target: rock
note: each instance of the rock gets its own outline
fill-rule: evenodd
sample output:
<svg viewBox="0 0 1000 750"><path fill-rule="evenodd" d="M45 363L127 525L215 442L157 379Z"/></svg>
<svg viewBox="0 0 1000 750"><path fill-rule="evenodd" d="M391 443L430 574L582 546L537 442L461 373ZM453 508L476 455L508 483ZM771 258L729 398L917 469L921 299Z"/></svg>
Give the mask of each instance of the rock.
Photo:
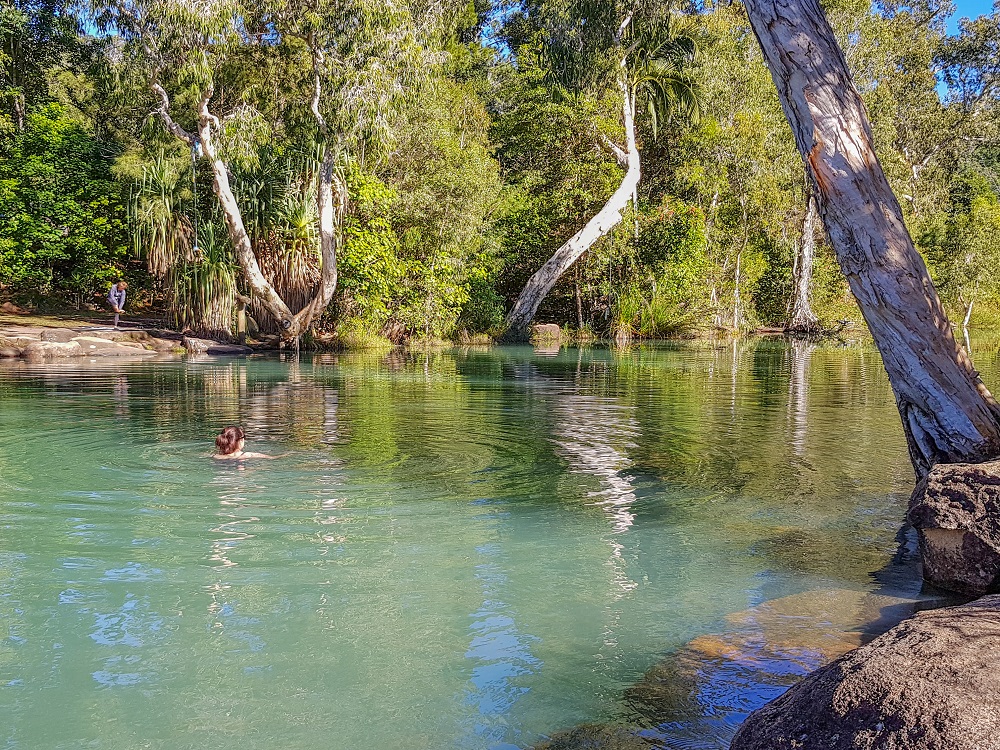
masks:
<svg viewBox="0 0 1000 750"><path fill-rule="evenodd" d="M19 358L22 353L20 349L12 347L4 347L0 349L0 359Z"/></svg>
<svg viewBox="0 0 1000 750"><path fill-rule="evenodd" d="M22 315L28 314L28 311L9 301L6 301L0 304L0 312L4 313Z"/></svg>
<svg viewBox="0 0 1000 750"><path fill-rule="evenodd" d="M80 334L76 331L69 328L51 328L42 330L39 335L40 340L50 342L67 343Z"/></svg>
<svg viewBox="0 0 1000 750"><path fill-rule="evenodd" d="M652 744L637 734L637 730L613 725L585 724L554 735L546 741L534 746L533 750L651 750Z"/></svg>
<svg viewBox="0 0 1000 750"><path fill-rule="evenodd" d="M993 595L964 606L922 612L869 643L813 673L766 706L752 713L734 737L730 750L997 750L1000 746L1000 671L996 666L996 654L1000 652L1000 596Z"/></svg>
<svg viewBox="0 0 1000 750"><path fill-rule="evenodd" d="M938 587L974 596L997 591L1000 586L1000 460L978 464L938 464L917 487L911 497L907 519L918 530L924 578Z"/></svg>
<svg viewBox="0 0 1000 750"><path fill-rule="evenodd" d="M726 626L720 633L700 635L650 669L639 682L625 691L625 704L644 726L665 727L665 734L683 746L682 740L711 739L723 747L750 711L777 697L803 677L883 633L930 602L916 591L920 580L913 576L914 590L876 593L853 589L816 589L770 600L726 616Z"/></svg>
<svg viewBox="0 0 1000 750"><path fill-rule="evenodd" d="M26 360L37 361L60 357L76 357L81 356L85 353L78 343L74 341L65 343L41 340L29 343L25 348L22 355Z"/></svg>
<svg viewBox="0 0 1000 750"><path fill-rule="evenodd" d="M183 346L188 353L195 354L207 353L210 343L208 340L185 336L182 341Z"/></svg>
<svg viewBox="0 0 1000 750"><path fill-rule="evenodd" d="M81 348L85 356L97 356L101 357L118 356L132 356L155 355L155 351L148 350L139 343L127 341L115 341L93 336L78 336L73 339Z"/></svg>
<svg viewBox="0 0 1000 750"><path fill-rule="evenodd" d="M240 356L252 353L252 348L240 345L222 343L215 341L186 336L183 339L183 346L190 354L231 355Z"/></svg>
<svg viewBox="0 0 1000 750"><path fill-rule="evenodd" d="M536 324L531 327L531 337L533 340L558 341L562 339L562 332L559 324Z"/></svg>
<svg viewBox="0 0 1000 750"><path fill-rule="evenodd" d="M160 353L184 352L186 350L181 346L181 342L157 337L151 336L148 342L155 352Z"/></svg>

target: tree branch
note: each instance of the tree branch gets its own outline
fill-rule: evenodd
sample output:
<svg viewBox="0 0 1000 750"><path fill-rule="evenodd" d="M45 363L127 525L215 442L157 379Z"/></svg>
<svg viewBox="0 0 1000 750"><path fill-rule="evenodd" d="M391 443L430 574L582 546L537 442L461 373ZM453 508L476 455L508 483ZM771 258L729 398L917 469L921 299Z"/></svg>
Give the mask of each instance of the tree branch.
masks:
<svg viewBox="0 0 1000 750"><path fill-rule="evenodd" d="M158 95L160 100L160 105L155 111L164 122L168 130L179 139L191 146L196 142L196 136L187 131L176 123L169 114L169 109L170 103L168 94L165 90L158 82L153 82L151 86L152 91Z"/></svg>
<svg viewBox="0 0 1000 750"><path fill-rule="evenodd" d="M598 135L603 146L613 153L619 166L626 169L628 168L628 155L626 151L613 142L609 137L608 137L602 133Z"/></svg>

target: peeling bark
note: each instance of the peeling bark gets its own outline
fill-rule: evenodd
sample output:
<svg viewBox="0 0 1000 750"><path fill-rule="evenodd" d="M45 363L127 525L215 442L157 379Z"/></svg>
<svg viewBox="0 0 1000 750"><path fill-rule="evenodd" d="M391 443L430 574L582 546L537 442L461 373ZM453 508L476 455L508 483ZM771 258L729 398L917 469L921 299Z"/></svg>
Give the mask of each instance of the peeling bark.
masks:
<svg viewBox="0 0 1000 750"><path fill-rule="evenodd" d="M904 225L901 210L875 155L871 130L862 103L832 31L817 0L745 0L748 13L800 151L806 161L828 236L879 349L896 397L912 462L919 479L937 462L976 462L1000 453L1000 409L952 333L951 326L924 265Z"/></svg>

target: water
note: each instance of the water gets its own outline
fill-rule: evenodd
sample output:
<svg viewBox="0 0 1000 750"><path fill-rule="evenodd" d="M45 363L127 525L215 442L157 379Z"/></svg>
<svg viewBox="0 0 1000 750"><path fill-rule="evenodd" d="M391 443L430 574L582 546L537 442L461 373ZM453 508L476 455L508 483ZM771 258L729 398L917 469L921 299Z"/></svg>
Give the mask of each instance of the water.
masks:
<svg viewBox="0 0 1000 750"><path fill-rule="evenodd" d="M667 747L724 748L740 717L853 638L886 591L911 598L919 587L905 555L892 562L912 477L890 389L874 350L743 342L611 352L597 349L545 355L522 349L315 358L11 365L0 368L0 748L23 750L50 748L287 748L478 749L527 747L579 723L629 723ZM209 458L214 434L229 422L246 426L249 449L287 455L275 461L215 462Z"/></svg>

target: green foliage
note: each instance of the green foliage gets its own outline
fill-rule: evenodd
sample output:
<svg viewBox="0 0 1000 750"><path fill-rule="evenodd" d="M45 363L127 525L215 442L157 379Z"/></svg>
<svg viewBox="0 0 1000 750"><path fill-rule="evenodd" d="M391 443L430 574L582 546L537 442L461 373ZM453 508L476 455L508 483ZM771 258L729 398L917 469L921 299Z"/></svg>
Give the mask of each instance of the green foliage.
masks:
<svg viewBox="0 0 1000 750"><path fill-rule="evenodd" d="M394 192L378 179L355 169L348 174L348 184L352 200L352 212L345 220L343 230L344 241L338 261L340 277L338 311L340 316L356 318L380 330L388 321L394 308L393 297L406 272L406 267L399 255L399 242L389 222L385 217L394 199Z"/></svg>
<svg viewBox="0 0 1000 750"><path fill-rule="evenodd" d="M199 335L226 339L231 335L234 325L236 302L236 266L226 245L218 239L224 235L211 224L203 226L198 238L199 254L190 260L184 259L174 265L170 270L169 278L172 295L172 310L175 325L182 330L187 329Z"/></svg>
<svg viewBox="0 0 1000 750"><path fill-rule="evenodd" d="M113 179L100 144L58 104L47 104L28 114L25 129L0 143L0 281L37 300L50 297L77 302L102 293L121 271L128 257L122 187Z"/></svg>
<svg viewBox="0 0 1000 750"><path fill-rule="evenodd" d="M706 283L709 262L706 254L705 215L698 207L666 197L656 211L648 213L640 219L638 236L632 242L632 262L628 266L631 271L620 291L611 290L611 330L620 336L650 338L689 335L707 327L710 308L710 291Z"/></svg>
<svg viewBox="0 0 1000 750"><path fill-rule="evenodd" d="M1000 249L995 241L1000 231L1000 200L984 175L970 166L963 169L956 174L949 185L950 211L944 215L937 216L933 223L928 222L919 242L927 255L937 288L945 301L959 307L961 316L972 303L1000 299Z"/></svg>

